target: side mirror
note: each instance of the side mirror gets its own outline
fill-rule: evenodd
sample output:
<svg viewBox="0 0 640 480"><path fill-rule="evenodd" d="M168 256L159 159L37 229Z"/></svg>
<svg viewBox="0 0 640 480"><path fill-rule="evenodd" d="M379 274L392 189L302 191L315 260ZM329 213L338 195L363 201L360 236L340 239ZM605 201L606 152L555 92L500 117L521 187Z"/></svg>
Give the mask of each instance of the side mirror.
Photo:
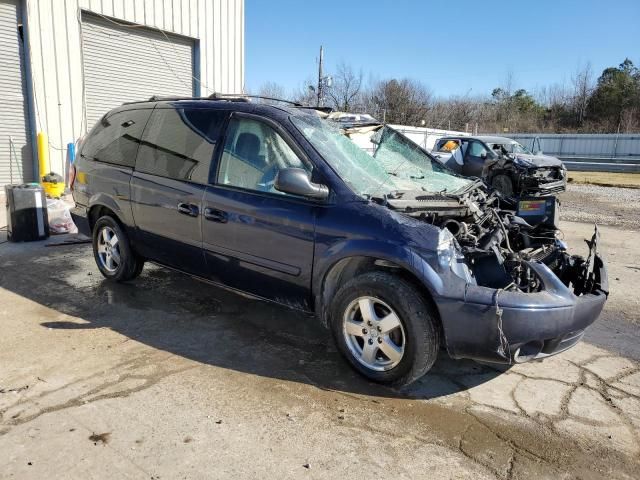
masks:
<svg viewBox="0 0 640 480"><path fill-rule="evenodd" d="M485 152L484 152L480 154L480 158L484 160L486 160L488 156L489 155Z"/></svg>
<svg viewBox="0 0 640 480"><path fill-rule="evenodd" d="M327 198L329 194L327 186L319 184L315 184L311 182L308 174L304 169L296 168L286 168L278 171L276 176L274 185L276 190L286 193L322 200Z"/></svg>

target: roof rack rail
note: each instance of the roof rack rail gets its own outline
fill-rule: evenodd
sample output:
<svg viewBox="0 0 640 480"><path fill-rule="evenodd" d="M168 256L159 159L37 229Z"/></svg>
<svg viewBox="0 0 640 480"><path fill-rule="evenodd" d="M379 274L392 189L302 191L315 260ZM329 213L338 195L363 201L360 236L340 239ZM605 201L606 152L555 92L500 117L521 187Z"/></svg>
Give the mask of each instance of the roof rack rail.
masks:
<svg viewBox="0 0 640 480"><path fill-rule="evenodd" d="M190 97L170 96L166 96L154 95L147 100L147 101L151 102L156 101L162 101L183 100L193 100L202 99L202 97Z"/></svg>
<svg viewBox="0 0 640 480"><path fill-rule="evenodd" d="M260 99L285 103L290 104L297 107L304 107L300 103L289 100L272 97L257 95L246 94L242 93L238 94L234 93L230 94L214 93L207 98L212 99L216 99L223 100L231 98L232 99L236 99L239 101L247 101L250 99Z"/></svg>
<svg viewBox="0 0 640 480"><path fill-rule="evenodd" d="M192 100L217 100L233 102L248 102L252 99L260 99L285 103L292 105L299 108L309 109L313 109L330 112L332 109L329 107L315 107L301 104L293 101L271 97L257 95L243 94L236 94L214 93L206 97L171 96L166 96L154 95L146 100L133 101L129 102L125 102L121 105L126 105L146 102L169 101Z"/></svg>

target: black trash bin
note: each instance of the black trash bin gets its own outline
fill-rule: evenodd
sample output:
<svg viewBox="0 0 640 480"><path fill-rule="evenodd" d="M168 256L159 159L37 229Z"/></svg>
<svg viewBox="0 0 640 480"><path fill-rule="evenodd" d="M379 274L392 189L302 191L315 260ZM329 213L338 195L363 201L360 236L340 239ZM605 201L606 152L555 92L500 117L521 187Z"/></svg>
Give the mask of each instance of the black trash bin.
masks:
<svg viewBox="0 0 640 480"><path fill-rule="evenodd" d="M5 185L7 217L7 225L8 239L13 242L31 241L42 240L49 237L49 231L47 209L47 205L45 193L41 186L37 184L25 184L21 185Z"/></svg>

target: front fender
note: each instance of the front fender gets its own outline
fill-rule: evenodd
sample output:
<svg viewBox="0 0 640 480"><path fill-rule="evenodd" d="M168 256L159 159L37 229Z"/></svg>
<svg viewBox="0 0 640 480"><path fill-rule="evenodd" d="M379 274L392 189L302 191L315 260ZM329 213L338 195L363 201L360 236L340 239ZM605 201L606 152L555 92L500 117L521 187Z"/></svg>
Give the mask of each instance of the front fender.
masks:
<svg viewBox="0 0 640 480"><path fill-rule="evenodd" d="M345 239L334 244L325 250L316 254L312 285L312 291L315 302L316 312L322 314L323 291L326 278L330 271L343 260L358 257L365 257L383 260L391 262L406 270L416 277L430 292L434 296L438 296L443 290L443 282L441 278L431 266L425 258L407 246L383 241L366 239Z"/></svg>

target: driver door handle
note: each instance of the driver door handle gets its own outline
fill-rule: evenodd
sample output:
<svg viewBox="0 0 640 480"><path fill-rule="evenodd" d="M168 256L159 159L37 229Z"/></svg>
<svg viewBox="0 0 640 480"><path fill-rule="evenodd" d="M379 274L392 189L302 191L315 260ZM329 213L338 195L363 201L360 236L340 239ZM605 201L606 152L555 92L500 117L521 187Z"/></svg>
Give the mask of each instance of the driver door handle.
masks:
<svg viewBox="0 0 640 480"><path fill-rule="evenodd" d="M199 213L199 211L198 206L193 204L187 203L180 203L177 205L177 209L179 213L193 217L197 217Z"/></svg>
<svg viewBox="0 0 640 480"><path fill-rule="evenodd" d="M228 217L227 213L223 211L208 207L204 209L204 215L205 219L216 222L221 223L227 223Z"/></svg>

